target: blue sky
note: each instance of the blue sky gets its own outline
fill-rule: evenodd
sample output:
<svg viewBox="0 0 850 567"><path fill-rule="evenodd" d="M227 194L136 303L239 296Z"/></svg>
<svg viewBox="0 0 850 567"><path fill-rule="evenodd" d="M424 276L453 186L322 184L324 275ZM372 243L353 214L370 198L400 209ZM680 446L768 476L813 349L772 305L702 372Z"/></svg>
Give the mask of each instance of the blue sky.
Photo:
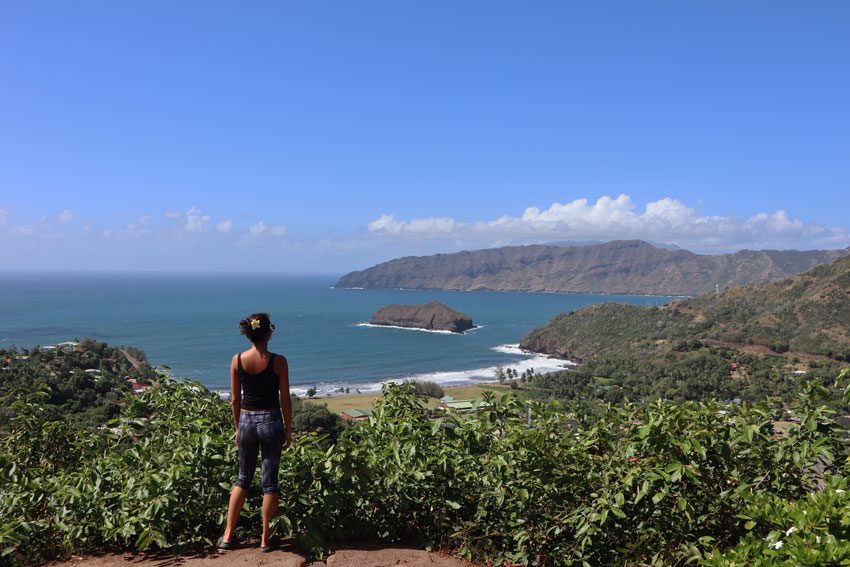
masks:
<svg viewBox="0 0 850 567"><path fill-rule="evenodd" d="M6 2L0 20L0 259L5 269L227 270L254 264L273 271L343 272L401 255L546 241L644 238L708 252L750 248L836 248L850 245L850 33L850 4L843 2L564 2L389 0L353 2Z"/></svg>

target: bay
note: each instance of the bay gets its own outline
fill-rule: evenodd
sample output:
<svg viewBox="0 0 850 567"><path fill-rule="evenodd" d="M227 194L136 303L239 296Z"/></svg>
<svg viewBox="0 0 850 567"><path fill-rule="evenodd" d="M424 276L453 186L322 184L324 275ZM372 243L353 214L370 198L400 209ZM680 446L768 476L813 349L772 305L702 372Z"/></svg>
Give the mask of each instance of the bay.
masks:
<svg viewBox="0 0 850 567"><path fill-rule="evenodd" d="M231 356L249 345L238 332L238 320L253 312L268 311L277 327L270 349L288 356L293 392L302 393L311 385L324 394L341 387L372 392L386 379L421 378L448 384L474 383L493 378L495 366L548 371L562 367L565 362L521 352L516 347L523 335L558 314L609 300L641 305L661 305L671 297L585 294L333 289L338 275L132 274L128 273L32 274L8 273L0 275L0 347L45 345L87 337L113 344L143 348L152 364L170 366L174 375L195 380L214 390L229 387L228 369ZM479 328L461 335L364 326L374 311L389 303L412 304L437 300L470 315Z"/></svg>

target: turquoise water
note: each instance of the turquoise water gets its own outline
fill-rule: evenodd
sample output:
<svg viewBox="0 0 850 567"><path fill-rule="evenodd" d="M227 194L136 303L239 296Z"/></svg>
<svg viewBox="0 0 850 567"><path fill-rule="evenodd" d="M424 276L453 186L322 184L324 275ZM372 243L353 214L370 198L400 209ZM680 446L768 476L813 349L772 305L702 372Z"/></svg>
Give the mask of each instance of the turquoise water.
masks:
<svg viewBox="0 0 850 567"><path fill-rule="evenodd" d="M365 391L377 389L383 380L410 377L428 378L448 384L473 382L491 378L496 365L552 370L565 362L522 354L515 346L524 334L557 314L604 301L617 301L643 305L657 305L672 299L664 297L508 292L475 292L331 289L338 276L287 276L281 275L237 276L218 275L84 274L66 275L0 274L0 347L45 345L88 336L111 344L136 346L145 350L151 363L169 365L175 375L198 380L211 389L227 388L230 356L248 345L237 329L238 320L253 311L268 311L278 327L269 348L288 356L293 390L299 393L311 384L326 392L342 386ZM379 307L391 303L421 303L434 299L469 314L480 328L463 335L444 334L362 326Z"/></svg>

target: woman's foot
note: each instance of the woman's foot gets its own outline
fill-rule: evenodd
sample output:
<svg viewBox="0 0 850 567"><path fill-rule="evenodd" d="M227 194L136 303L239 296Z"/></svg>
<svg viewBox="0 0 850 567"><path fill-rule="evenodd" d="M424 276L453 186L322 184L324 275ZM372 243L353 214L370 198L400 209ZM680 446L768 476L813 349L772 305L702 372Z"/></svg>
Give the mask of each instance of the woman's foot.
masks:
<svg viewBox="0 0 850 567"><path fill-rule="evenodd" d="M267 553L272 551L278 547L279 543L279 538L276 536L266 538L261 538L261 552ZM262 542L262 539L267 540L264 542Z"/></svg>
<svg viewBox="0 0 850 567"><path fill-rule="evenodd" d="M236 539L231 534L229 538L226 539L225 536L220 537L215 546L219 549L227 550L235 548L236 544Z"/></svg>

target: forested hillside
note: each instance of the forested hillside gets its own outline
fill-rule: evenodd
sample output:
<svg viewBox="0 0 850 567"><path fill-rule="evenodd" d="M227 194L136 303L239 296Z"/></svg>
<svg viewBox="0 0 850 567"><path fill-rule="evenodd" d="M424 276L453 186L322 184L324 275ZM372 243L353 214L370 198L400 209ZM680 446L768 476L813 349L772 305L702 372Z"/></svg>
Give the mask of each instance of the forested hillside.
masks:
<svg viewBox="0 0 850 567"><path fill-rule="evenodd" d="M628 354L635 356L653 356L695 341L753 351L813 355L841 361L850 361L850 256L780 282L733 287L718 294L708 294L658 307L642 307L612 303L591 306L575 312L560 315L522 339L521 346L529 350L571 358L585 359L593 356Z"/></svg>
<svg viewBox="0 0 850 567"><path fill-rule="evenodd" d="M44 397L44 409L50 418L67 418L74 424L96 426L117 415L121 401L129 391L146 386L155 374L143 351L130 347L116 347L90 339L26 349L7 348L0 351L0 398L3 402L0 408L0 431L8 421L15 400L38 393Z"/></svg>
<svg viewBox="0 0 850 567"><path fill-rule="evenodd" d="M827 383L850 358L850 258L844 258L781 282L734 287L717 294L709 294L659 307L643 307L614 303L591 306L575 312L559 315L521 340L524 349L565 357L582 363L576 370L545 376L535 382L536 387L564 400L597 398L615 402L624 398L694 400L710 398L757 400L770 395L792 397L803 380L815 378Z"/></svg>
<svg viewBox="0 0 850 567"><path fill-rule="evenodd" d="M24 349L9 348L0 351L0 360L4 365L0 370L0 434L20 410L21 405L36 400L44 414L43 419L61 421L75 426L100 427L120 413L121 409L131 403L134 394L138 395L149 387L157 372L148 362L144 350L132 347L116 347L91 339ZM298 432L315 431L323 432L335 440L345 426L336 414L330 412L325 404L307 401L293 396L293 429Z"/></svg>

